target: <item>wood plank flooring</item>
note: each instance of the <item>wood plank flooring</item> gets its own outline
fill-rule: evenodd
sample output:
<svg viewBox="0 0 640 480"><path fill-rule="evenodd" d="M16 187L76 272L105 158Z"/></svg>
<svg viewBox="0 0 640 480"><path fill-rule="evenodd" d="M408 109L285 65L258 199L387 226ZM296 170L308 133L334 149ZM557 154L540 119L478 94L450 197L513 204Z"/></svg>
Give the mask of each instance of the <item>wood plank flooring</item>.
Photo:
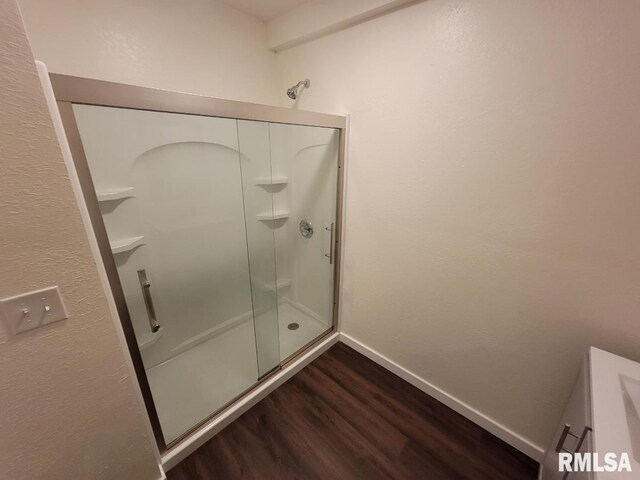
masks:
<svg viewBox="0 0 640 480"><path fill-rule="evenodd" d="M361 479L496 480L534 480L537 476L538 464L447 407L343 344L337 344L191 455L168 473L168 480L296 479L325 480Z"/></svg>

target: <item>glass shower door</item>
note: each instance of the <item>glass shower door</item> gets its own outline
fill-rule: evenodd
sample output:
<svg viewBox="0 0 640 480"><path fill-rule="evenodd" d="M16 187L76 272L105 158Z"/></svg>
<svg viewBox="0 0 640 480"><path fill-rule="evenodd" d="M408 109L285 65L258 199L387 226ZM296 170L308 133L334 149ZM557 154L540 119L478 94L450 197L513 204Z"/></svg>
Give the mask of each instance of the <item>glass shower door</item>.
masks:
<svg viewBox="0 0 640 480"><path fill-rule="evenodd" d="M339 130L329 128L269 123L274 218L281 218L280 223L273 222L276 250L278 316L281 360L285 360L332 328L334 307L334 292L336 213L338 172Z"/></svg>
<svg viewBox="0 0 640 480"><path fill-rule="evenodd" d="M335 233L338 169L339 131L335 129L254 121L238 120L238 133L242 168L253 298L256 315L256 337L258 344L258 363L261 376L331 329L334 309Z"/></svg>
<svg viewBox="0 0 640 480"><path fill-rule="evenodd" d="M259 369L261 376L332 328L334 308L335 234L338 170L339 131L335 129L254 121L238 120L238 132L243 181L253 299L254 304Z"/></svg>
<svg viewBox="0 0 640 480"><path fill-rule="evenodd" d="M165 443L170 445L244 393L292 356L333 328L339 131L335 129L76 104L72 106L112 255L107 261L118 271L110 281L116 291L122 290Z"/></svg>
<svg viewBox="0 0 640 480"><path fill-rule="evenodd" d="M238 137L242 174L247 236L248 253L250 262L251 291L254 308L259 377L262 377L280 365L277 286L278 282L275 259L274 229L281 225L286 219L273 217L273 193L280 188L273 183L269 145L269 124L264 122L238 120Z"/></svg>
<svg viewBox="0 0 640 480"><path fill-rule="evenodd" d="M272 210L271 196L243 195L243 171L249 168L239 154L237 121L230 119L82 105L74 105L74 112L121 284L165 441L170 444L255 384L260 376L279 365L277 322L269 321L275 296L257 295L252 290L252 272L260 273L268 283L270 272L275 277L272 239L267 243L256 233L249 209L268 215Z"/></svg>

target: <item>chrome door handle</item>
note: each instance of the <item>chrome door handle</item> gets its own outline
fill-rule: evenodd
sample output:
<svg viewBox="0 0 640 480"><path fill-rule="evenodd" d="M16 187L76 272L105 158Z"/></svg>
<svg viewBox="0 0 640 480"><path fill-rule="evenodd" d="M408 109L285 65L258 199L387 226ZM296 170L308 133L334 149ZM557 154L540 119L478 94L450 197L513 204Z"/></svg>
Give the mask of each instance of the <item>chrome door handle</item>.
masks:
<svg viewBox="0 0 640 480"><path fill-rule="evenodd" d="M329 258L330 262L330 264L333 264L333 262L335 251L335 239L334 235L335 225L333 222L330 227L325 227L325 231L326 230L331 232L330 239L330 250L329 254L325 254L325 257Z"/></svg>
<svg viewBox="0 0 640 480"><path fill-rule="evenodd" d="M159 332L160 326L156 318L156 316L150 289L151 289L151 285L147 278L146 270L142 269L137 272L138 274L140 284L147 313L151 331L154 333Z"/></svg>

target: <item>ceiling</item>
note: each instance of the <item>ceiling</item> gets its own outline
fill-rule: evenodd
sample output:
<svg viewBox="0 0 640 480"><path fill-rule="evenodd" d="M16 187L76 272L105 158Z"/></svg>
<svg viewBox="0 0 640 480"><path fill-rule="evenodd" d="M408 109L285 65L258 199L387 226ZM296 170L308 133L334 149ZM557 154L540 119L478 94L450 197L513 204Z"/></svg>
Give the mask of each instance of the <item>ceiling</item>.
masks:
<svg viewBox="0 0 640 480"><path fill-rule="evenodd" d="M268 21L302 4L309 2L311 0L222 0L222 2L252 16L264 21Z"/></svg>

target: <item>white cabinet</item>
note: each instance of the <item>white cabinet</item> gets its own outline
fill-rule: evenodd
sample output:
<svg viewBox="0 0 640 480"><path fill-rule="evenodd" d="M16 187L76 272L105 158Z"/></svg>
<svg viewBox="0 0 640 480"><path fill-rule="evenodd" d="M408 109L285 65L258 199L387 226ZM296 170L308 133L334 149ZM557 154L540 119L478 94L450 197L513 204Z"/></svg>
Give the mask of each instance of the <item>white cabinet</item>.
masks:
<svg viewBox="0 0 640 480"><path fill-rule="evenodd" d="M585 358L581 372L576 382L556 432L546 454L540 473L540 480L640 480L640 363L591 347ZM559 471L559 452L566 452L572 454L577 452L584 454L579 458L589 462L589 471L569 472ZM605 458L613 455L613 465L609 465Z"/></svg>
<svg viewBox="0 0 640 480"><path fill-rule="evenodd" d="M593 476L588 472L565 472L559 470L559 453L589 452L592 444L592 430L590 392L591 388L589 356L586 354L581 371L577 379L551 444L548 449L543 463L540 478L542 480L592 480Z"/></svg>

